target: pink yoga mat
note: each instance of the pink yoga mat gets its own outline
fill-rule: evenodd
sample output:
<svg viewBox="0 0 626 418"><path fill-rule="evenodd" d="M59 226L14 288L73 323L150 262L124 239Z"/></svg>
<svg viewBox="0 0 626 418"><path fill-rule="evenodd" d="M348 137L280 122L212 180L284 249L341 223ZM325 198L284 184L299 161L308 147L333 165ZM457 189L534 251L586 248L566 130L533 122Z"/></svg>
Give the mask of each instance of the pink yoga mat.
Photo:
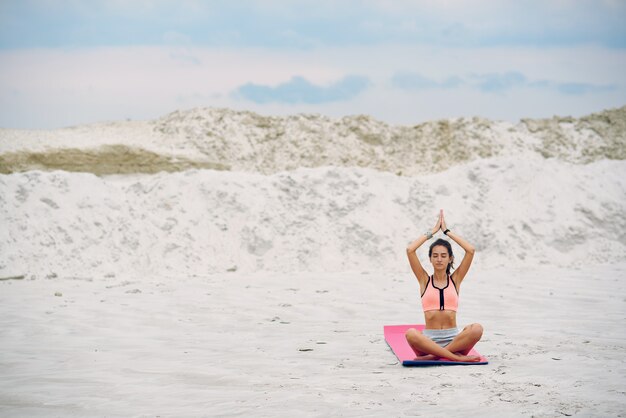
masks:
<svg viewBox="0 0 626 418"><path fill-rule="evenodd" d="M416 366L439 365L481 365L488 364L488 360L474 349L470 351L469 355L481 356L480 362L455 362L447 359L431 360L413 360L416 356L406 340L405 335L406 331L410 328L414 328L421 331L425 326L421 324L419 325L384 325L384 331L385 339L397 358L401 361L403 366Z"/></svg>

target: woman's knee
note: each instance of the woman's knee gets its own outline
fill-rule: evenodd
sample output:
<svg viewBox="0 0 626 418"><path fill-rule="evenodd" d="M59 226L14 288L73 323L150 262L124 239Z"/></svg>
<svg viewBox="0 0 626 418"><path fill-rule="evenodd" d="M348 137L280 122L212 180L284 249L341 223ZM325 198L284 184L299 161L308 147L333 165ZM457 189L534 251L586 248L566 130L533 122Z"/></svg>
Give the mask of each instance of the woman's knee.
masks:
<svg viewBox="0 0 626 418"><path fill-rule="evenodd" d="M472 336L477 339L477 340L481 338L483 333L483 328L481 324L477 323L474 323L469 325L469 330Z"/></svg>
<svg viewBox="0 0 626 418"><path fill-rule="evenodd" d="M420 338L421 334L419 331L414 328L409 328L405 333L405 337L407 340L408 341L414 341Z"/></svg>

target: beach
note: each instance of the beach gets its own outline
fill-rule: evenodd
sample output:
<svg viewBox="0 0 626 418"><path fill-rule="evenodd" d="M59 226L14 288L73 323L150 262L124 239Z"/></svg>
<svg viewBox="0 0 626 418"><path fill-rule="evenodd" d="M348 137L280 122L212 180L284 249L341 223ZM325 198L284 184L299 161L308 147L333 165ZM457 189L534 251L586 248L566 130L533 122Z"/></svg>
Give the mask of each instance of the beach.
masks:
<svg viewBox="0 0 626 418"><path fill-rule="evenodd" d="M114 279L77 278L3 281L1 296L3 343L2 416L291 416L296 413L308 416L620 416L624 403L624 281L625 265L589 269L498 269L473 273L463 285L459 325L480 322L486 330L477 348L490 359L488 366L403 368L383 340L382 324L421 323L418 283L407 274L366 273L360 274L225 274L202 277L152 277L137 281Z"/></svg>
<svg viewBox="0 0 626 418"><path fill-rule="evenodd" d="M0 345L0 415L9 417L68 416L359 416L624 416L626 405L626 284L626 156L625 107L580 119L566 118L511 123L469 119L431 122L417 127L392 127L366 117L335 120L309 115L267 119L250 113L210 109L176 112L156 121L97 124L52 131L0 130ZM434 225L439 208L444 209L449 227L477 247L474 262L460 289L459 326L480 322L486 331L476 348L489 359L489 365L403 368L383 338L383 325L424 323L418 284L406 260L405 245ZM423 265L429 267L426 245L417 251ZM453 243L457 261L464 251Z"/></svg>

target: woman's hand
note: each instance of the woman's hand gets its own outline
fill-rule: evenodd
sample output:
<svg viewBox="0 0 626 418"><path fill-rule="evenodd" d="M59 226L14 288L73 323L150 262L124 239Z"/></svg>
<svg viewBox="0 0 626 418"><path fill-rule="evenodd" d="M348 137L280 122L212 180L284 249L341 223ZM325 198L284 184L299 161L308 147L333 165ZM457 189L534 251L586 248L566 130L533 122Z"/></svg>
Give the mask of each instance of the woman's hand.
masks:
<svg viewBox="0 0 626 418"><path fill-rule="evenodd" d="M444 217L443 210L442 208L440 211L440 217L441 223L440 227L442 231L446 231L447 229Z"/></svg>
<svg viewBox="0 0 626 418"><path fill-rule="evenodd" d="M443 210L441 210L437 221L434 227L433 228L432 233L433 235L437 233L440 229L442 229L443 214Z"/></svg>

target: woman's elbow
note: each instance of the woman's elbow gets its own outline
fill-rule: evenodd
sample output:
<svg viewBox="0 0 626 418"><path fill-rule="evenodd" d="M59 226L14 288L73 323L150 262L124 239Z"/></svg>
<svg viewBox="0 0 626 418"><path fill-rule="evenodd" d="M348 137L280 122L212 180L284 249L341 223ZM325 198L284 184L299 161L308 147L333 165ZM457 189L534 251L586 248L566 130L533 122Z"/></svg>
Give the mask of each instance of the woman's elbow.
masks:
<svg viewBox="0 0 626 418"><path fill-rule="evenodd" d="M466 252L471 254L475 254L475 248L472 246L470 246L466 251Z"/></svg>

